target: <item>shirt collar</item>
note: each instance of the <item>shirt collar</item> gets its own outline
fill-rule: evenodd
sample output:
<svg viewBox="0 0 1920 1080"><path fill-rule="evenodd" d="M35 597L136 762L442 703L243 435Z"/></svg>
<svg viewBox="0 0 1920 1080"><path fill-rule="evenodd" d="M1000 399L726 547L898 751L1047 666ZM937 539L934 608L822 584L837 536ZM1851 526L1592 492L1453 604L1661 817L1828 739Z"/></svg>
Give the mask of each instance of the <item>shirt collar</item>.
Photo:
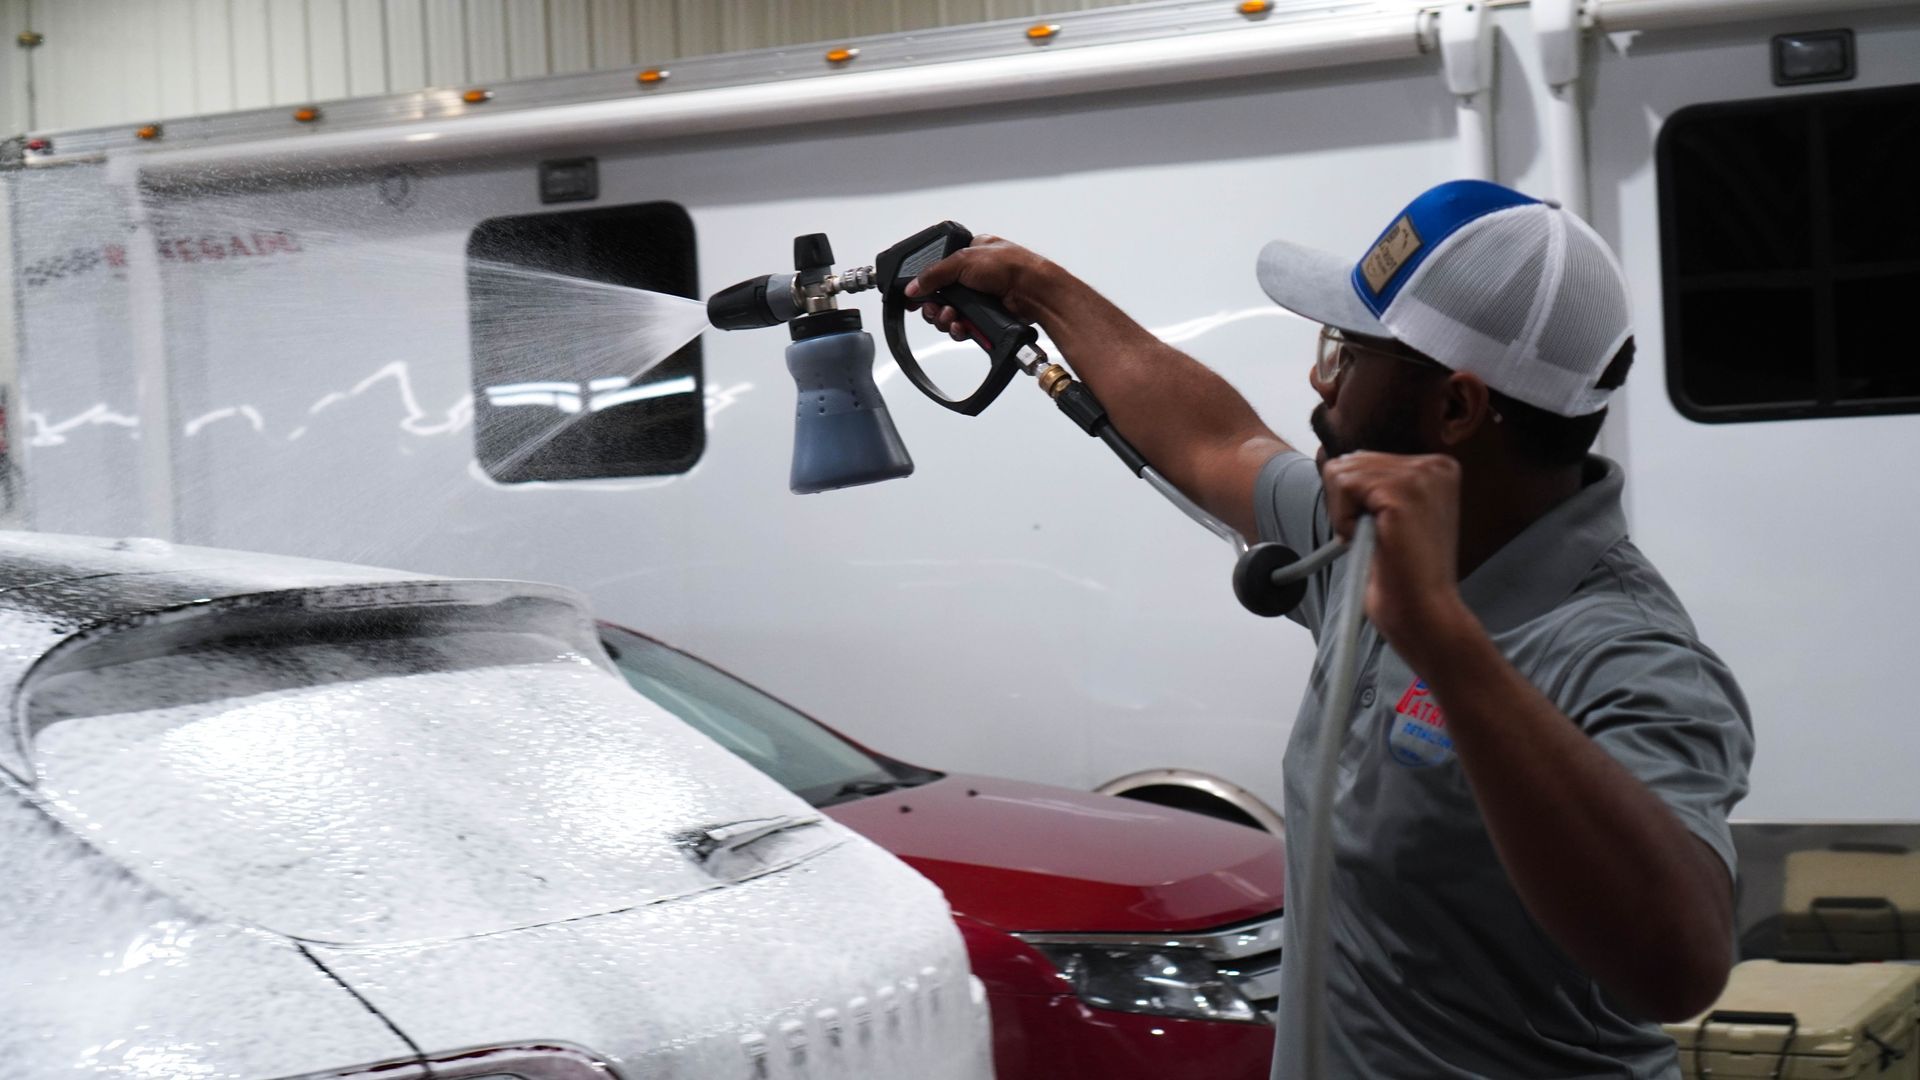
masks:
<svg viewBox="0 0 1920 1080"><path fill-rule="evenodd" d="M1461 596L1491 634L1509 630L1551 610L1571 594L1607 550L1628 535L1622 501L1624 477L1619 464L1595 454L1586 459L1585 483L1579 491L1538 518L1473 571L1461 584Z"/></svg>

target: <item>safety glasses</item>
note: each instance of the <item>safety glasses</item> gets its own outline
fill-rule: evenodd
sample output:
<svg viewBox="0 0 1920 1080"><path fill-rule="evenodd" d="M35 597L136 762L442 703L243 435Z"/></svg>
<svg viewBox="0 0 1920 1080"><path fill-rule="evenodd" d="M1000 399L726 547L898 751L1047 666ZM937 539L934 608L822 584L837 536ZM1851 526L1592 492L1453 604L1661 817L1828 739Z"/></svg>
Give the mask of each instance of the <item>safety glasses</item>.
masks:
<svg viewBox="0 0 1920 1080"><path fill-rule="evenodd" d="M1324 326L1320 329L1314 376L1321 385L1330 387L1336 384L1350 366L1355 355L1363 353L1390 358L1432 370L1449 371L1445 366L1423 358L1359 343L1334 327Z"/></svg>

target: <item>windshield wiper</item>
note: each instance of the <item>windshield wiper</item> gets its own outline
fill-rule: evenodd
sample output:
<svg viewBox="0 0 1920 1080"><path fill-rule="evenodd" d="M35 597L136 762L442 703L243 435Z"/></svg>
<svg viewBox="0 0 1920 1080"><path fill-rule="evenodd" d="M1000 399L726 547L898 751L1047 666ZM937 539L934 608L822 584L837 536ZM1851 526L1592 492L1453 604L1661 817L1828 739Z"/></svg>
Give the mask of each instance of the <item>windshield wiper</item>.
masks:
<svg viewBox="0 0 1920 1080"><path fill-rule="evenodd" d="M843 784L832 796L835 800L857 797L865 797L883 794L912 785L905 781L897 780L858 780Z"/></svg>
<svg viewBox="0 0 1920 1080"><path fill-rule="evenodd" d="M736 852L758 841L780 832L822 823L818 816L783 816L769 819L755 819L707 828L688 831L677 836L676 841L699 861L706 861L718 853Z"/></svg>

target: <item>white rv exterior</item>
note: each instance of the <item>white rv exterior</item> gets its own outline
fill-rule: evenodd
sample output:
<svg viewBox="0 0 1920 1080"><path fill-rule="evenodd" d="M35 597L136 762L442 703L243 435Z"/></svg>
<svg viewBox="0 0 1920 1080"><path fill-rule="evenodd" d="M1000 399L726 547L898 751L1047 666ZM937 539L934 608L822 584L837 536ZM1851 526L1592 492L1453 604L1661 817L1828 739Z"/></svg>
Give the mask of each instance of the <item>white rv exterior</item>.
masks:
<svg viewBox="0 0 1920 1080"><path fill-rule="evenodd" d="M1358 253L1393 211L1424 186L1473 171L1578 206L1615 246L1637 288L1639 359L1602 441L1627 467L1631 528L1750 693L1759 745L1747 818L1853 820L1914 818L1910 755L1899 751L1917 567L1905 551L1915 516L1902 462L1920 455L1920 424L1912 414L1703 425L1680 414L1667 390L1655 144L1668 117L1690 105L1920 81L1920 5L1778 0L1601 0L1527 5L1329 4L1319 14L1134 41L708 88L582 104L235 139L205 121L205 144L123 149L89 135L53 136L53 156L4 175L11 208L19 405L8 415L26 525L62 532L159 534L181 542L397 565L425 572L552 579L588 594L601 614L697 650L888 753L934 765L1089 788L1176 782L1276 824L1280 753L1313 658L1306 634L1241 612L1228 589L1229 552L1116 465L1021 382L981 418L960 418L921 399L883 360L879 379L919 470L908 481L797 498L786 491L793 399L777 331L704 336L706 444L696 465L676 476L525 484L496 483L475 462L465 251L484 220L544 212L534 179L542 159L597 158L600 207L669 201L692 219L701 293L785 267L791 236L826 230L846 266L943 217L1020 241L1060 261L1237 384L1286 437L1309 445L1311 326L1274 309L1252 280L1255 251L1274 235ZM1858 74L1848 83L1779 88L1769 78L1773 35L1828 27L1853 30Z"/></svg>

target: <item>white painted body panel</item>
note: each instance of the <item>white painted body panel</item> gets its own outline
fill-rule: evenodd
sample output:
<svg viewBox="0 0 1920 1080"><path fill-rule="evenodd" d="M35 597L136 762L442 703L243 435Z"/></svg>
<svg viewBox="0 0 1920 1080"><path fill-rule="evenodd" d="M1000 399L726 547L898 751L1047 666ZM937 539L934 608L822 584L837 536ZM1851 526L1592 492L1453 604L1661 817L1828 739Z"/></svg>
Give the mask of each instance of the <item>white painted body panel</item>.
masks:
<svg viewBox="0 0 1920 1080"><path fill-rule="evenodd" d="M152 890L46 817L11 778L0 773L0 848L8 868L0 882L0 947L6 957L6 977L0 984L9 1019L0 1029L0 1058L17 1077L113 1076L151 1080L255 1080L403 1056L409 1049L388 1027L297 950L295 943L208 916Z"/></svg>
<svg viewBox="0 0 1920 1080"><path fill-rule="evenodd" d="M974 1080L990 1076L984 997L975 990L956 945L899 916L904 907L945 907L938 890L872 845L850 841L794 868L720 891L559 925L537 927L460 941L375 949L317 948L317 955L418 1042L450 1048L504 1038L562 1039L604 1053L626 1078L664 1077L800 1080L923 1077L929 1080ZM769 1071L756 1074L751 1063L761 1051Z"/></svg>
<svg viewBox="0 0 1920 1080"><path fill-rule="evenodd" d="M139 404L124 375L133 354L116 306L148 285L107 270L26 291L27 468L38 527L134 530L160 520L181 540L381 562L436 572L554 579L590 595L599 613L699 651L886 752L938 766L1085 787L1147 768L1185 768L1224 778L1279 806L1279 757L1313 654L1304 633L1242 614L1228 591L1229 552L1129 476L1021 382L984 417L963 419L921 400L883 363L879 377L919 471L903 482L798 498L785 492L792 419L779 330L705 336L709 431L706 456L684 477L503 488L472 466L462 251L470 228L493 215L538 212L532 160L479 156L457 170L427 170L406 210L383 204L370 181L193 198L170 206L157 237L223 236L237 222L268 220L300 237L300 251L160 267L171 487L157 516L137 473ZM1435 60L1426 59L770 132L578 149L599 156L603 205L672 199L693 217L703 290L782 268L794 233L828 230L846 264L942 217L1018 239L1067 265L1236 383L1285 436L1308 447L1310 327L1273 310L1251 278L1255 252L1272 235L1358 252L1409 195L1458 171L1457 115ZM1875 474L1858 463L1908 460L1920 449L1914 418L1700 426L1678 416L1663 391L1651 145L1660 118L1686 103L1766 95L1766 22L1642 34L1626 58L1590 43L1592 215L1636 280L1641 360L1605 447L1626 462L1635 535L1748 685L1761 749L1745 816L1846 819L1912 817L1906 786L1885 782L1885 708L1903 695L1901 596L1912 595L1916 571L1896 550L1911 511L1867 492ZM1542 91L1525 9L1499 11L1496 176L1529 191L1551 191ZM1861 85L1897 83L1919 71L1912 13L1834 14L1861 34ZM23 242L29 252L104 243L136 219L95 171L63 169L58 200L94 199L93 218Z"/></svg>
<svg viewBox="0 0 1920 1080"><path fill-rule="evenodd" d="M1755 819L1912 820L1920 810L1907 752L1904 708L1916 639L1913 616L1920 576L1910 540L1920 525L1912 463L1920 453L1920 415L1705 425L1682 418L1667 398L1661 313L1658 214L1651 148L1665 117L1694 103L1911 83L1920 77L1920 11L1911 8L1813 20L1802 18L1641 36L1625 55L1601 53L1591 120L1595 225L1616 242L1634 293L1644 368L1628 381L1621 429L1629 468L1628 509L1638 542L1680 591L1705 639L1726 658L1752 701L1758 747L1751 794L1741 814ZM1859 79L1786 91L1770 85L1767 46L1773 34L1839 25L1856 30Z"/></svg>
<svg viewBox="0 0 1920 1080"><path fill-rule="evenodd" d="M12 1075L256 1080L522 1041L583 1046L625 1077L990 1078L987 1015L945 900L931 883L629 688L600 651L593 623L577 599L540 585L420 580L393 572L166 545L0 535L0 651L16 746L0 775L0 949L8 957L0 1051ZM371 636L316 637L317 619L411 606L427 613L469 608L469 616L396 637L387 621ZM696 859L688 838L738 823L780 821L784 829ZM190 635L197 624L229 636L212 645ZM297 638L259 638L266 627L301 630Z"/></svg>

